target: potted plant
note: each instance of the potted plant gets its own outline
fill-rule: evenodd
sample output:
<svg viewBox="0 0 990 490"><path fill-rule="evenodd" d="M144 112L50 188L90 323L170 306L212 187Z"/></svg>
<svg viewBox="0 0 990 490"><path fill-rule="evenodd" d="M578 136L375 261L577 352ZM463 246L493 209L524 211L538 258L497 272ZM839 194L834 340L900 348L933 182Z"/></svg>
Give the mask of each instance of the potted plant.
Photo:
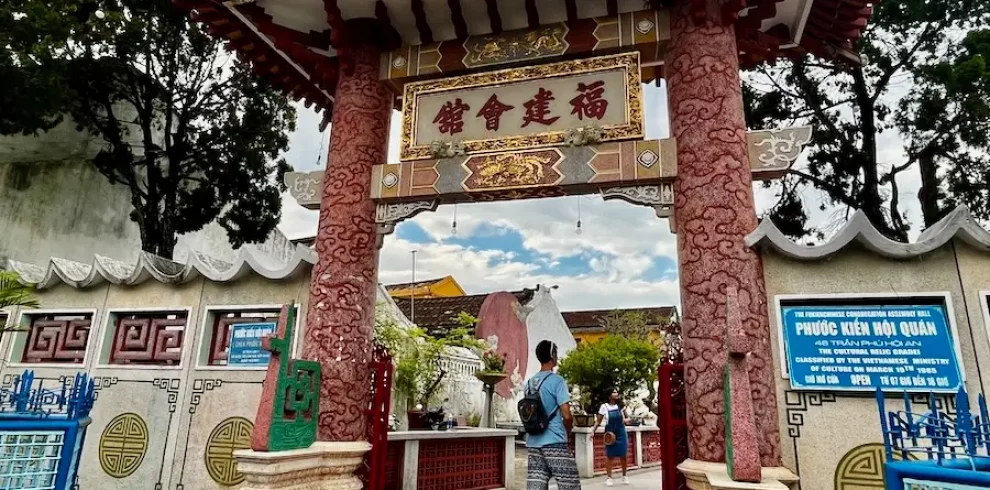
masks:
<svg viewBox="0 0 990 490"><path fill-rule="evenodd" d="M574 422L576 427L593 427L595 420L595 415L585 411L584 407L586 403L585 400L589 396L583 393L572 399L571 404L572 413L574 414Z"/></svg>
<svg viewBox="0 0 990 490"><path fill-rule="evenodd" d="M486 385L493 386L507 377L505 369L507 360L505 354L500 355L492 348L487 348L480 355L483 366L482 370L475 373L475 376Z"/></svg>

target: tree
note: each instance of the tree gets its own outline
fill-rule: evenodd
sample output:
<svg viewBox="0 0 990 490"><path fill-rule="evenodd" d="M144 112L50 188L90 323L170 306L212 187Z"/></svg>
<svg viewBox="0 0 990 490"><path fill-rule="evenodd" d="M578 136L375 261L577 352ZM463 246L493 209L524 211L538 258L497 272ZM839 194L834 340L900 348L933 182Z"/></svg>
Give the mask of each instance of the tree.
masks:
<svg viewBox="0 0 990 490"><path fill-rule="evenodd" d="M84 25L85 20L79 20L81 15L90 15L84 7L76 9L72 0L48 0L44 3L33 0L6 0L0 4L0 45L6 49L0 50L0 78L3 88L0 92L0 134L30 134L40 130L48 130L61 122L67 103L67 92L66 79L59 53L67 49L68 40Z"/></svg>
<svg viewBox="0 0 990 490"><path fill-rule="evenodd" d="M35 289L33 285L28 285L22 284L19 280L19 276L16 272L8 271L0 271L0 310L10 307L25 307L36 308L40 305L35 294Z"/></svg>
<svg viewBox="0 0 990 490"><path fill-rule="evenodd" d="M8 271L0 271L0 311L12 307L21 307L36 308L40 305L35 293L35 286L23 284L19 281L19 276L16 272ZM22 331L25 329L19 325L9 326L0 323L0 340L5 332L11 332Z"/></svg>
<svg viewBox="0 0 990 490"><path fill-rule="evenodd" d="M670 318L651 318L646 312L635 310L615 310L602 317L601 324L607 334L646 342L657 348L661 358L665 360L669 359L672 349L678 350L681 344L678 330L676 337L670 334L670 329L676 323ZM652 380L646 382L647 396L641 400L650 412L657 413L658 408L657 399L657 389Z"/></svg>
<svg viewBox="0 0 990 490"><path fill-rule="evenodd" d="M897 175L918 169L923 180L919 195L925 226L933 224L956 204L968 204L980 219L989 219L987 173L990 169L986 136L990 115L986 110L987 79L984 35L974 31L990 19L990 4L980 0L952 0L941 2L908 0L876 3L870 26L857 47L869 62L860 66L805 56L758 68L747 75L744 93L749 127L762 128L810 122L815 130L807 167L795 169L778 185L778 201L768 214L783 232L793 237L824 233L822 229L810 225L801 197L804 187L813 186L825 195L820 207L837 206L847 215L853 210L861 210L882 233L892 239L906 240L910 226L900 201ZM900 130L907 159L896 165L881 149L877 139L884 131ZM974 134L983 127L983 138Z"/></svg>
<svg viewBox="0 0 990 490"><path fill-rule="evenodd" d="M559 372L570 384L580 387L582 391L590 395L584 408L589 413L595 413L599 405L607 401L612 389L617 389L624 400L630 399L646 384L651 384L655 381L659 362L659 354L657 348L648 341L613 335L609 335L597 342L580 344L561 361Z"/></svg>
<svg viewBox="0 0 990 490"><path fill-rule="evenodd" d="M285 97L253 76L250 67L223 53L220 43L191 21L168 0L101 0L82 3L73 11L57 1L55 7L39 0L14 0L14 6L3 8L23 14L18 23L30 19L30 29L51 30L18 35L22 40L15 49L36 49L45 54L32 66L10 62L6 68L25 73L22 78L42 76L52 80L43 87L65 87L65 95L55 109L43 104L35 114L30 109L37 97L14 101L13 120L0 122L0 130L26 132L50 128L54 109L67 111L81 128L103 139L104 146L92 163L112 183L128 187L131 197L131 219L139 228L144 251L171 258L179 234L197 231L214 220L225 229L234 247L264 240L279 221L284 172L291 169L280 156L288 147L287 133L295 129L295 112ZM84 16L85 20L66 32L66 18ZM44 43L49 39L67 39L54 46ZM30 53L20 53L16 59L32 59ZM43 91L30 85L22 90Z"/></svg>
<svg viewBox="0 0 990 490"><path fill-rule="evenodd" d="M407 409L411 410L418 404L425 408L434 400L447 373L441 362L443 356L449 347L461 347L478 351L486 346L484 342L471 336L468 329L478 321L466 312L458 315L459 326L451 330L441 338L433 337L418 327L403 328L384 308L376 308L374 337L376 341L382 344L393 357L395 365L395 376L393 381L395 390L405 398Z"/></svg>
<svg viewBox="0 0 990 490"><path fill-rule="evenodd" d="M617 335L629 338L647 341L651 341L651 335L656 331L656 327L666 320L663 319L654 319L651 323L651 318L644 311L638 310L613 310L601 318L601 325L609 335ZM659 347L659 341L655 344Z"/></svg>

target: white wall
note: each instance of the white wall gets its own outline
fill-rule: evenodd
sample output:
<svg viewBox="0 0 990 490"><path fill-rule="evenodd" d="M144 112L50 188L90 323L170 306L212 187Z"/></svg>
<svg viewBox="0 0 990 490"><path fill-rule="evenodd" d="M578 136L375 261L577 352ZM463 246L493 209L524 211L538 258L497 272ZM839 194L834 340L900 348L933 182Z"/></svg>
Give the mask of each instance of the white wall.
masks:
<svg viewBox="0 0 990 490"><path fill-rule="evenodd" d="M74 122L68 119L49 131L38 135L0 136L0 231L0 267L9 259L45 265L51 256L88 263L98 254L125 261L135 261L141 249L140 234L137 225L128 218L132 209L129 189L125 186L112 184L89 163L102 147L102 140L85 133L76 131ZM176 260L184 260L191 249L220 260L233 262L237 254L228 241L225 229L212 222L202 230L179 236L175 254ZM284 262L293 254L294 247L277 228L263 244L256 245L269 255ZM118 111L124 118L133 117L132 111ZM132 133L129 139L136 142L140 134Z"/></svg>
<svg viewBox="0 0 990 490"><path fill-rule="evenodd" d="M517 403L522 397L522 383L539 371L541 365L535 354L535 347L541 340L549 340L557 344L559 358L563 359L571 350L575 349L577 345L552 296L550 289L540 285L529 303L522 306L521 312L527 314L525 321L528 336L529 354L526 373L510 373L514 384L512 400L507 400L496 396L495 417L498 422L518 422Z"/></svg>

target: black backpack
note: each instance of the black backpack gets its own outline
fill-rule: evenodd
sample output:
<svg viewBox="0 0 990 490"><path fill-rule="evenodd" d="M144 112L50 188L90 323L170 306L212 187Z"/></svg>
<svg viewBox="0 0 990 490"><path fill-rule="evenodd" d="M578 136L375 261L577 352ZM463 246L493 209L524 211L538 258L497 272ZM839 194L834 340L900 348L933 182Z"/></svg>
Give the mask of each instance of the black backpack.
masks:
<svg viewBox="0 0 990 490"><path fill-rule="evenodd" d="M553 411L548 415L542 402L541 395L541 389L543 384L548 379L554 376L554 374L550 374L540 381L535 390L532 391L528 390L530 383L527 383L523 398L518 402L517 407L518 413L521 421L527 434L537 435L542 433L548 428L550 420L557 414L559 407L555 407Z"/></svg>

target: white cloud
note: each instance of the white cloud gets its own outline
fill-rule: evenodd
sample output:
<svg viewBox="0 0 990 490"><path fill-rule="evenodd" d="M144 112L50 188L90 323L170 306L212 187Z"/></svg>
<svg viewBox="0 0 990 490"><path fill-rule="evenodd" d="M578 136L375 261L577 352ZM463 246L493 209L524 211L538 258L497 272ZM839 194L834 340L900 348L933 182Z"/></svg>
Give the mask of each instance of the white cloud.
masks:
<svg viewBox="0 0 990 490"><path fill-rule="evenodd" d="M666 220L656 218L654 210L616 201L605 202L598 196L561 198L458 205L457 209L458 239L476 236L482 224L494 225L496 232L516 231L523 237L523 246L537 254L534 263L524 263L514 251L481 250L452 243L450 231L455 206L444 206L434 213L421 214L412 220L438 242L430 244L412 243L392 235L386 238L380 257L380 282L407 282L411 277L411 250L417 250L417 278L452 275L471 293L521 289L539 284L559 286L554 295L562 309L584 309L679 304L676 279L646 281L642 278L657 257L664 256L676 262L676 243ZM291 136L288 159L297 171L313 171L326 164L318 155L327 152L328 141L318 130L319 117L300 106L298 130ZM313 236L316 230L319 213L301 208L286 194L283 198L283 218L279 228L289 237ZM649 86L645 92L647 138L667 137L668 127L665 106L665 88ZM589 262L591 272L577 276L542 272L560 267L560 258L578 255ZM394 112L389 143L389 161L398 161L400 116ZM583 234L575 234L579 199Z"/></svg>
<svg viewBox="0 0 990 490"><path fill-rule="evenodd" d="M448 243L419 244L406 241L392 236L387 239L381 254L379 280L385 283L405 282L411 279L411 251L416 250L416 277L421 279L452 274L468 293L482 293L503 290L517 290L539 284L558 287L553 294L562 310L666 305L679 304L677 280L649 281L624 277L613 268L605 268L582 276L570 276L540 273L536 265L519 262L511 253L489 250L479 251Z"/></svg>

